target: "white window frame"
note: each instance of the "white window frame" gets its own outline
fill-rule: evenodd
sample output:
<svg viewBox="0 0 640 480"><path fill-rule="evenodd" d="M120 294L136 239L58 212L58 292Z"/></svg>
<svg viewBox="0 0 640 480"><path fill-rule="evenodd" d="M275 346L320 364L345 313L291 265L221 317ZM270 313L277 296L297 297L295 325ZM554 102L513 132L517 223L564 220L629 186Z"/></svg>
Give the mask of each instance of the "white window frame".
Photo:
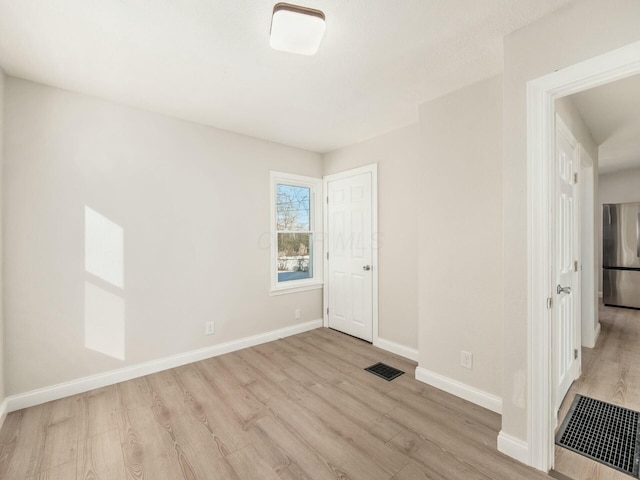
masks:
<svg viewBox="0 0 640 480"><path fill-rule="evenodd" d="M271 270L271 278L270 295L279 295L299 292L323 288L323 247L321 226L323 219L322 201L323 195L322 179L281 172L271 171L270 175L271 241L270 258ZM309 279L291 280L283 282L278 282L277 257L278 252L276 220L276 208L277 184L282 184L310 188L310 224L312 236L312 264L313 277Z"/></svg>

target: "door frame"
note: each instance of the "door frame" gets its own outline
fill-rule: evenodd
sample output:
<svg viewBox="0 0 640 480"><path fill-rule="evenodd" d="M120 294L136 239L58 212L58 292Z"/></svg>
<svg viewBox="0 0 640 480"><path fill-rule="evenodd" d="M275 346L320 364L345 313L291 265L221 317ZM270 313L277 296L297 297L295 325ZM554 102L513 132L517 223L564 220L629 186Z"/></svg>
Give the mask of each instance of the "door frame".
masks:
<svg viewBox="0 0 640 480"><path fill-rule="evenodd" d="M328 236L328 182L343 179L365 173L371 173L372 220L371 224L372 232L372 271L372 342L376 347L378 343L378 252L380 240L380 235L378 229L378 196L377 163L372 164L352 169L329 175L323 176L323 190L325 198L323 201L324 206L323 211L323 261L324 277L323 300L323 327L329 327L329 320L327 309L329 304L328 299L330 277L329 277L327 256Z"/></svg>
<svg viewBox="0 0 640 480"><path fill-rule="evenodd" d="M578 186L580 191L580 202L581 256L580 260L581 264L581 305L580 309L581 327L581 345L588 348L594 348L600 331L600 324L598 320L598 305L597 284L598 274L596 222L594 175L597 175L593 160L582 144L579 144L579 162L580 169Z"/></svg>
<svg viewBox="0 0 640 480"><path fill-rule="evenodd" d="M555 214L552 210L555 178L554 166L555 99L640 73L640 45L639 41L560 70L527 83L527 216L528 238L528 290L527 325L528 347L527 431L528 463L539 470L548 471L554 466L554 411L553 360L551 344L552 318L553 309L548 309L548 299L553 297L553 282L554 278L553 253Z"/></svg>

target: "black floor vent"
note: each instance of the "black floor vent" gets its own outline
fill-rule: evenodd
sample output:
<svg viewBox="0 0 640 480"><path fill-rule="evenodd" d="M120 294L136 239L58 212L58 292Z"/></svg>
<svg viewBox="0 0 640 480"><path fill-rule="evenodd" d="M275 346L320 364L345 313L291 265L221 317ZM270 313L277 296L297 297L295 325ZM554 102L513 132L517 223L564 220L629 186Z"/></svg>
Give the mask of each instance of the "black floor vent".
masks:
<svg viewBox="0 0 640 480"><path fill-rule="evenodd" d="M364 369L386 380L390 381L405 373L402 371L394 368L383 363L377 363Z"/></svg>
<svg viewBox="0 0 640 480"><path fill-rule="evenodd" d="M637 478L639 474L640 451L639 426L640 413L621 407L580 395L576 395L571 407L556 436L556 444Z"/></svg>

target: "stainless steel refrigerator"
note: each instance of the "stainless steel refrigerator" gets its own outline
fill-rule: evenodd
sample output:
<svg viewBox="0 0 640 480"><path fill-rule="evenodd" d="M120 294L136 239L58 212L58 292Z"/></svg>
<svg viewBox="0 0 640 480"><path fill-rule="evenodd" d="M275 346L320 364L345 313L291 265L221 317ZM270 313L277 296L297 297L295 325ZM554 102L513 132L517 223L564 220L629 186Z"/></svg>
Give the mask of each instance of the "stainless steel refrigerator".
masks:
<svg viewBox="0 0 640 480"><path fill-rule="evenodd" d="M640 202L634 203L608 204L603 205L603 301L605 305L625 307L640 309Z"/></svg>

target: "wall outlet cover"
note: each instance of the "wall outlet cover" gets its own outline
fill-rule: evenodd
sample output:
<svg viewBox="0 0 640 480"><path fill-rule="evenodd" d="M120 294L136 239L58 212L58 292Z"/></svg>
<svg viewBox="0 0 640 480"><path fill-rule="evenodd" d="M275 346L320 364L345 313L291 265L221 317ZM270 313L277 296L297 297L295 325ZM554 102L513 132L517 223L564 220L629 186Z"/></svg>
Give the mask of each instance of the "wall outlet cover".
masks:
<svg viewBox="0 0 640 480"><path fill-rule="evenodd" d="M469 352L463 351L461 351L461 358L460 362L461 366L465 368L472 369L473 367L473 354Z"/></svg>
<svg viewBox="0 0 640 480"><path fill-rule="evenodd" d="M210 335L214 334L215 330L214 323L213 321L209 322L206 322L205 327L205 333L206 335Z"/></svg>

